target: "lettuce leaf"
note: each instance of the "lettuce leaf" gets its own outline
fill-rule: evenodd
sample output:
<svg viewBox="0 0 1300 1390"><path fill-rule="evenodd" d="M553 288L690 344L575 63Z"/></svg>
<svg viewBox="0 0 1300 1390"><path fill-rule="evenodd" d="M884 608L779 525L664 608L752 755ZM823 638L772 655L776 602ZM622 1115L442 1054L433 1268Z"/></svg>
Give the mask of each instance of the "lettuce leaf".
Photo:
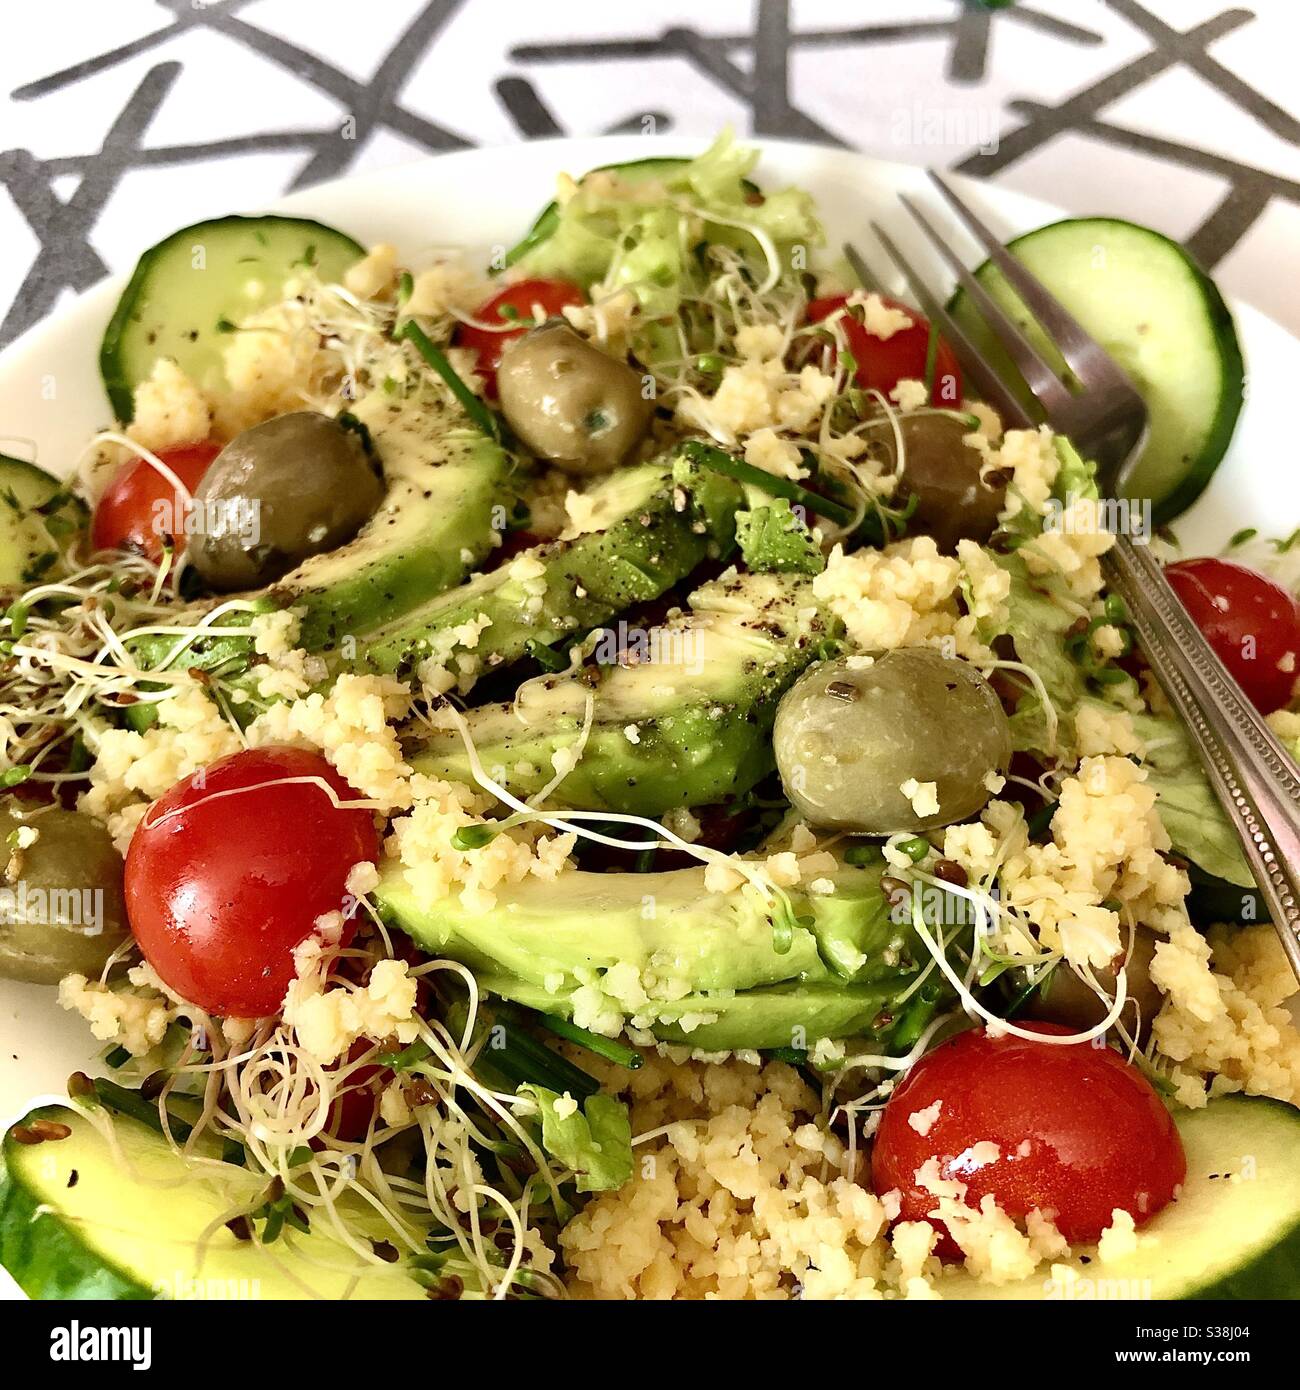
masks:
<svg viewBox="0 0 1300 1390"><path fill-rule="evenodd" d="M1070 720L1074 709L1085 694L1084 674L1067 649L1066 638L1075 621L1048 593L1033 585L1024 561L1016 554L994 556L996 561L1012 578L1008 600L1009 618L1000 631L982 633L986 640L996 636L1009 636L1014 643L1017 658L1037 673L1059 717L1058 749L1072 740ZM1047 718L1036 691L1030 690L1020 701L1012 720L1013 746L1019 751L1048 752Z"/></svg>
<svg viewBox="0 0 1300 1390"><path fill-rule="evenodd" d="M1148 782L1156 791L1160 816L1176 852L1197 865L1204 872L1239 887L1253 888L1256 883L1248 868L1236 834L1211 787L1188 733L1173 715L1141 714L1132 716L1135 730L1147 748L1143 763L1148 773Z"/></svg>
<svg viewBox="0 0 1300 1390"><path fill-rule="evenodd" d="M754 572L818 574L825 568L825 560L803 520L794 513L788 500L778 499L769 504L736 512L735 525L736 539L747 567Z"/></svg>
<svg viewBox="0 0 1300 1390"><path fill-rule="evenodd" d="M606 171L611 178L584 178L571 198L554 212L552 232L522 254L514 265L522 274L565 277L588 289L599 280L611 289L626 285L635 294L647 318L674 314L684 296L704 288L711 271L698 254L700 243L727 244L741 252L761 280L768 265L762 238L771 239L785 275L793 272L792 249L822 244L823 235L810 194L791 188L756 197L747 177L758 159L758 151L738 145L726 131L701 156L679 164L650 163Z"/></svg>
<svg viewBox="0 0 1300 1390"><path fill-rule="evenodd" d="M1063 503L1068 503L1073 497L1082 496L1097 500L1099 496L1095 462L1083 458L1071 442L1063 436L1057 435L1052 439L1059 463L1059 468L1053 487L1053 496Z"/></svg>
<svg viewBox="0 0 1300 1390"><path fill-rule="evenodd" d="M1174 716L1134 713L1132 724L1147 750L1142 763L1157 797L1159 814L1176 852L1212 876L1245 889L1255 886L1236 835L1212 789L1189 736ZM1074 743L1073 722L1080 707L1088 702L1111 711L1116 707L1088 693L1085 675L1068 650L1066 636L1073 624L1067 612L1033 584L1020 557L996 556L998 563L1011 574L1010 617L1001 635L1011 636L1019 659L1034 669L1042 680L1059 718L1058 753L1068 753ZM1011 721L1014 748L1041 754L1046 752L1046 720L1038 697L1032 692L1023 697Z"/></svg>
<svg viewBox="0 0 1300 1390"><path fill-rule="evenodd" d="M579 1109L562 1117L557 1111L559 1094L538 1085L524 1085L519 1093L530 1095L538 1103L542 1128L542 1147L548 1154L575 1173L578 1192L616 1190L631 1177L633 1169L630 1120L626 1106L612 1097L598 1093L587 1098Z"/></svg>

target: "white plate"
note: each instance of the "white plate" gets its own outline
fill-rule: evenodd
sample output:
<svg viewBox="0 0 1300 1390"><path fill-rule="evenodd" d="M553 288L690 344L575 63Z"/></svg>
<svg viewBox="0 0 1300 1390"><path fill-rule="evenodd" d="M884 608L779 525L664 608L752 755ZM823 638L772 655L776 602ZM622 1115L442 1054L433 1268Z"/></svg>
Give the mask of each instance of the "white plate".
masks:
<svg viewBox="0 0 1300 1390"><path fill-rule="evenodd" d="M552 194L557 174L648 156L698 153L698 142L640 137L545 141L493 150L461 152L314 188L265 208L243 206L233 192L230 212L290 211L336 225L367 245L388 240L413 259L436 247L462 246L483 251L513 244ZM1176 526L1190 553L1214 550L1241 526L1255 525L1266 535L1287 534L1300 519L1300 471L1286 463L1291 433L1290 396L1300 372L1300 343L1257 310L1238 305L1234 308L1250 372L1250 396L1230 452L1201 501ZM111 419L97 369L98 341L126 277L102 283L0 354L0 428L7 451L29 454L53 472L66 471L89 436ZM904 290L866 226L872 219L884 222L917 265L931 270L935 264L897 203L898 192L909 192L933 207L933 193L919 170L840 151L789 142L765 142L757 177L767 186L795 183L813 193L828 229L830 248L851 237L893 289ZM86 1066L91 1050L85 1025L58 1010L49 989L0 981L0 1123L16 1118L35 1094L61 1093L70 1071ZM963 189L995 229L1007 237L1057 219L1061 209L984 184L966 183ZM26 451L12 442L13 436L30 442Z"/></svg>

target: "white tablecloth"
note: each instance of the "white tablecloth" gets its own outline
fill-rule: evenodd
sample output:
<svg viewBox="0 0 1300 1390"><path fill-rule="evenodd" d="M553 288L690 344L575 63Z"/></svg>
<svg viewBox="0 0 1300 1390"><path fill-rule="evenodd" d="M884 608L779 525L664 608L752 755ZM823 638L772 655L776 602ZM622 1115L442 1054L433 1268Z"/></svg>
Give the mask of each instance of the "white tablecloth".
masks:
<svg viewBox="0 0 1300 1390"><path fill-rule="evenodd" d="M130 264L141 248L184 223L225 211L254 209L292 188L435 151L552 135L647 129L710 137L727 121L742 132L836 142L895 159L957 167L1054 201L1076 213L1109 213L1149 223L1187 242L1225 286L1300 333L1300 280L1288 266L1300 238L1300 125L1293 73L1300 9L1294 0L1140 0L1026 0L993 9L968 0L710 0L696 5L593 0L136 0L47 0L7 10L1 55L0 344L49 313L62 297Z"/></svg>

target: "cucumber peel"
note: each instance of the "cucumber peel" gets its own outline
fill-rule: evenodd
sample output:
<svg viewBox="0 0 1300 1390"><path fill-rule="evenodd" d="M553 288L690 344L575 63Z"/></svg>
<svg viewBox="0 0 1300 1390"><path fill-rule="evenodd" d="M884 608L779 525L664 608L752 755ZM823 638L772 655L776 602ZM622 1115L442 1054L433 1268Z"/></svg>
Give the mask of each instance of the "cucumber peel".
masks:
<svg viewBox="0 0 1300 1390"><path fill-rule="evenodd" d="M236 325L281 297L284 281L297 269L313 269L323 280L334 280L365 253L360 244L339 231L312 220L277 216L229 216L184 227L143 253L109 323L100 348L101 375L115 415L124 424L132 420L134 387L149 377L158 358L172 358L201 389L219 389L223 383L222 356Z"/></svg>
<svg viewBox="0 0 1300 1390"><path fill-rule="evenodd" d="M1124 490L1131 499L1151 502L1153 523L1160 525L1185 510L1205 488L1228 447L1243 402L1244 366L1232 316L1216 286L1178 243L1152 230L1117 218L1063 219L1014 239L1007 246L1126 371L1148 404L1150 435ZM1031 412L1039 415L1030 392L965 292L959 289L948 305L955 318ZM1068 368L996 266L986 261L975 273L978 280L1068 382Z"/></svg>

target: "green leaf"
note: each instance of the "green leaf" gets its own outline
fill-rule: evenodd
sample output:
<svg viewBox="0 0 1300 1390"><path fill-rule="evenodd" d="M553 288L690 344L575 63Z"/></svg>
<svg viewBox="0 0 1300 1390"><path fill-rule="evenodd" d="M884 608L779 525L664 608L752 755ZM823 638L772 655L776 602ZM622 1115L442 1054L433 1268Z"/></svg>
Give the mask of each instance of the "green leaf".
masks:
<svg viewBox="0 0 1300 1390"><path fill-rule="evenodd" d="M619 1188L631 1177L633 1166L630 1120L626 1106L612 1097L598 1093L587 1097L580 1107L564 1117L556 1112L561 1095L538 1085L527 1085L520 1088L520 1093L531 1095L539 1104L542 1128L542 1146L547 1153L575 1173L579 1192L607 1191Z"/></svg>
<svg viewBox="0 0 1300 1390"><path fill-rule="evenodd" d="M737 143L726 131L702 155L677 165L665 164L639 182L635 169L594 171L562 205L549 209L514 266L528 275L565 278L587 289L598 280L609 291L625 286L637 297L645 327L638 339L638 354L644 362L650 347L665 355L681 352L675 333L656 333L652 320L675 316L684 298L699 295L717 269L710 259L700 254L700 246L725 245L739 252L752 276L761 281L768 274L767 246L775 249L783 276L794 275L794 247L816 247L824 238L809 194L793 188L757 195L747 176L758 159L758 151Z"/></svg>
<svg viewBox="0 0 1300 1390"><path fill-rule="evenodd" d="M1099 497L1095 463L1082 457L1068 439L1061 435L1055 435L1053 441L1059 464L1059 468L1053 487L1053 496L1066 504L1074 497L1083 496L1095 499Z"/></svg>
<svg viewBox="0 0 1300 1390"><path fill-rule="evenodd" d="M825 568L825 559L804 522L792 509L788 499L779 499L768 505L736 513L736 539L746 565L753 572L818 574Z"/></svg>
<svg viewBox="0 0 1300 1390"><path fill-rule="evenodd" d="M1143 765L1148 769L1148 782L1157 793L1159 814L1176 852L1196 864L1202 871L1242 888L1253 888L1256 884L1245 862L1238 838L1212 789L1186 730L1173 716L1142 714L1133 716L1133 724L1146 749Z"/></svg>
<svg viewBox="0 0 1300 1390"><path fill-rule="evenodd" d="M1057 713L1061 726L1058 739L1070 741L1069 719L1086 690L1083 671L1068 651L1067 636L1075 621L1046 591L1032 583L1024 562L1018 555L993 557L1012 579L1008 601L1009 617L1002 634L1012 637L1018 659L1037 673ZM1037 694L1031 690L1023 697L1012 720L1013 742L1017 750L1047 752L1047 721Z"/></svg>

